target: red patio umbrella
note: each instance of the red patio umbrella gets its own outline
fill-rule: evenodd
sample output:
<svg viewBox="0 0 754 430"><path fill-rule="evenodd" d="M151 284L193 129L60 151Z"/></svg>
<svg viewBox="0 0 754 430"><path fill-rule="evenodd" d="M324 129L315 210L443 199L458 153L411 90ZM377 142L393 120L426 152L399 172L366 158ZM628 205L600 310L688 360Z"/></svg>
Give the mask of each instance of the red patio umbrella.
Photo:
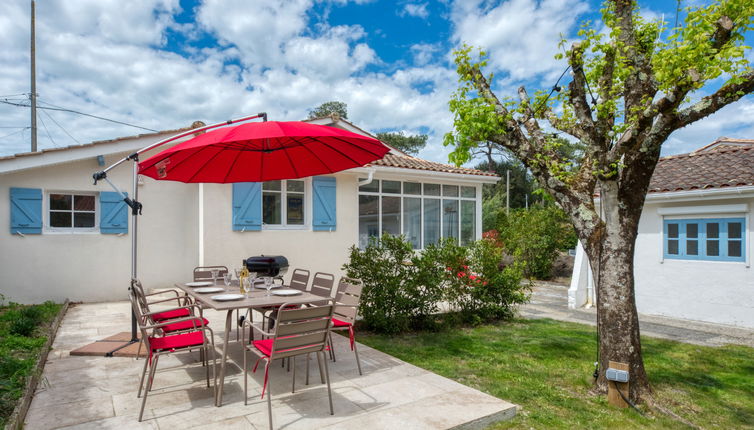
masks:
<svg viewBox="0 0 754 430"><path fill-rule="evenodd" d="M217 183L258 182L283 179L292 179L331 173L361 166L381 158L390 150L378 140L338 128L301 122L287 122L269 121L249 123L213 130L167 149L139 163L139 173L157 179L196 183Z"/></svg>

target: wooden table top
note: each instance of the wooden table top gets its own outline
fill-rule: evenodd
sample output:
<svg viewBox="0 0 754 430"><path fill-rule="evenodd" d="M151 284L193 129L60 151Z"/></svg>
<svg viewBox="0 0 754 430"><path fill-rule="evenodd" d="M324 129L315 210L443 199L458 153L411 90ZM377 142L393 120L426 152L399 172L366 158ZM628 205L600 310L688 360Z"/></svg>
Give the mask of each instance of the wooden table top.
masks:
<svg viewBox="0 0 754 430"><path fill-rule="evenodd" d="M225 285L216 285L227 290L226 291L213 293L202 294L194 292L195 288L185 285L185 283L176 283L175 286L187 294L205 307L216 310L227 310L266 307L280 306L284 304L301 304L322 301L323 297L306 292L298 295L290 296L279 296L272 294L273 289L268 297L266 290L254 288L251 293L244 299L229 301L220 301L212 300L211 297L216 295L223 294L240 293L239 287L236 284L226 288Z"/></svg>

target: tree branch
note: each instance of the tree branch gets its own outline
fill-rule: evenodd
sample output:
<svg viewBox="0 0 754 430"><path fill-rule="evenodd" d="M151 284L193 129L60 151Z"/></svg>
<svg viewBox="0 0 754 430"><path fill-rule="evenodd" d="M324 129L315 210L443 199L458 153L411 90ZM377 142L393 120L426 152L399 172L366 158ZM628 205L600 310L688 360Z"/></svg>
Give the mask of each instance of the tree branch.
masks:
<svg viewBox="0 0 754 430"><path fill-rule="evenodd" d="M741 76L742 81L731 84L727 84L711 95L704 97L698 102L691 106L682 110L675 115L677 122L675 129L681 128L705 117L738 100L748 94L754 92L754 71L751 71Z"/></svg>

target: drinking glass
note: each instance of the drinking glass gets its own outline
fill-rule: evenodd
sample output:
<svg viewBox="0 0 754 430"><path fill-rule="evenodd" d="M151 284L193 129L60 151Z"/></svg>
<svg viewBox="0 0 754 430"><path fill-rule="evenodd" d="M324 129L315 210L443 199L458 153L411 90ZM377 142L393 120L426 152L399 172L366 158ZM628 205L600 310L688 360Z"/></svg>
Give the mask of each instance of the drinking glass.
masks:
<svg viewBox="0 0 754 430"><path fill-rule="evenodd" d="M211 269L211 273L213 281L213 284L217 285L217 280L219 272L219 269Z"/></svg>
<svg viewBox="0 0 754 430"><path fill-rule="evenodd" d="M268 277L265 277L264 281L266 290L267 290L267 294L268 296L270 295L270 291L272 287L272 277Z"/></svg>
<svg viewBox="0 0 754 430"><path fill-rule="evenodd" d="M226 272L224 273L223 274L223 280L226 287L225 289L227 292L229 285L230 287L232 279L232 275L230 272Z"/></svg>
<svg viewBox="0 0 754 430"><path fill-rule="evenodd" d="M244 289L245 289L246 297L250 297L251 295L251 290L253 282L251 277L247 277L243 279Z"/></svg>

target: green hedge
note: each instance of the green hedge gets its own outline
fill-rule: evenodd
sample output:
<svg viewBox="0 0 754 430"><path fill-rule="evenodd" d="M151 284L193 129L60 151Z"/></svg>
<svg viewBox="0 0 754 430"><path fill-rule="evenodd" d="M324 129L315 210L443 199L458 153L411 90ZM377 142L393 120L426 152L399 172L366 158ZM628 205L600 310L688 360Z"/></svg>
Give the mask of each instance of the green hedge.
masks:
<svg viewBox="0 0 754 430"><path fill-rule="evenodd" d="M437 317L441 303L449 304L453 312L442 320L446 322L458 319L464 322L475 323L511 317L513 304L527 301L526 287L521 284L521 266L501 267L501 249L491 240L482 240L465 247L460 246L453 240L445 240L420 252L413 251L410 243L400 236L383 235L379 240L372 240L364 250L351 246L349 261L342 267L349 277L361 279L364 283L360 313L367 328L376 332L395 333L416 329L434 329L440 321Z"/></svg>

